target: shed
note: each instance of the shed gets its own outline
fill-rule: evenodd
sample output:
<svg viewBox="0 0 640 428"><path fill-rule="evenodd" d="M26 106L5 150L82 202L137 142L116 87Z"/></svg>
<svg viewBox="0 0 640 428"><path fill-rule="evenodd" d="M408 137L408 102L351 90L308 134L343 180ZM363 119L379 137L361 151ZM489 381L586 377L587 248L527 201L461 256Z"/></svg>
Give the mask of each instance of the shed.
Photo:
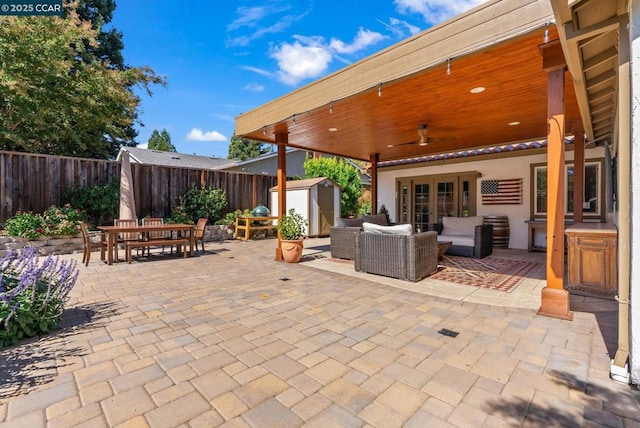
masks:
<svg viewBox="0 0 640 428"><path fill-rule="evenodd" d="M287 211L292 208L308 221L307 236L328 236L330 227L334 225L336 214L340 212L341 187L327 176L308 179L286 181ZM270 189L270 209L273 216L278 216L278 188L275 186Z"/></svg>

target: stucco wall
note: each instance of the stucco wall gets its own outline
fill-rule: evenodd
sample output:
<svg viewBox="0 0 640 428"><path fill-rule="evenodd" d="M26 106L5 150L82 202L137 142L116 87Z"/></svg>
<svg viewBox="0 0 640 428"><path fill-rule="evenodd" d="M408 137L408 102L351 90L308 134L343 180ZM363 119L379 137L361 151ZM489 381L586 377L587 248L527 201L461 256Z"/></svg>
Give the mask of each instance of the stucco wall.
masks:
<svg viewBox="0 0 640 428"><path fill-rule="evenodd" d="M476 197L477 203L476 210L478 215L507 215L509 219L510 235L509 248L527 249L527 242L528 227L525 221L530 219L531 176L530 169L531 164L545 163L547 157L546 153L529 156L522 156L484 160L480 156L470 162L447 163L439 162L435 165L423 166L419 164L414 168L392 170L383 168L378 169L378 208L383 204L389 209L391 219L395 221L397 201L396 188L396 182L397 178L473 171L477 171L482 175L477 181ZM480 185L482 180L508 179L523 178L523 203L519 205L482 205L480 195ZM585 156L586 160L604 157L602 148L586 149ZM546 236L542 233L537 233L535 243L545 242ZM573 160L573 151L567 151L565 157L567 161Z"/></svg>

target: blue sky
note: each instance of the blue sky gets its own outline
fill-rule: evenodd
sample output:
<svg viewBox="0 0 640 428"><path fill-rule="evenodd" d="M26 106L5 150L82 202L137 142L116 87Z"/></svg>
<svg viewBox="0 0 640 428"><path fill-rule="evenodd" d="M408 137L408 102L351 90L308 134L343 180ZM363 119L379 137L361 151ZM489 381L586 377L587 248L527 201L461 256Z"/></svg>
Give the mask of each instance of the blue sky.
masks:
<svg viewBox="0 0 640 428"><path fill-rule="evenodd" d="M111 24L123 33L125 63L132 66L148 66L168 80L167 88L152 87L153 97L138 91L142 99L138 143L146 144L152 131L167 129L178 152L226 158L236 116L333 72L444 20L480 4L484 0L307 0L231 0L223 1L193 0L189 2L174 0L118 0Z"/></svg>

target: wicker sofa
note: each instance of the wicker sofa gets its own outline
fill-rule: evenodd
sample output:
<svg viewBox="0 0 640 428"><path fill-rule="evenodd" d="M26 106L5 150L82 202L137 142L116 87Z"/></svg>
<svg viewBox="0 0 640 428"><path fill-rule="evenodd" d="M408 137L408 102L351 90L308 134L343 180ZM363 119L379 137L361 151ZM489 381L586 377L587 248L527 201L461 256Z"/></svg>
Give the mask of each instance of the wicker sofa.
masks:
<svg viewBox="0 0 640 428"><path fill-rule="evenodd" d="M412 281L417 281L437 271L438 264L437 233L433 231L404 235L400 234L382 233L364 231L355 235L355 245L356 249L355 262L355 270L375 274Z"/></svg>
<svg viewBox="0 0 640 428"><path fill-rule="evenodd" d="M460 256L479 258L483 258L492 254L493 244L493 224L483 224L484 220L482 216L476 216L474 217L444 217L441 223L430 224L429 229L438 232L438 241L442 242L447 241L452 243L447 249L446 254Z"/></svg>
<svg viewBox="0 0 640 428"><path fill-rule="evenodd" d="M330 228L330 240L331 256L334 258L339 258L351 260L355 260L356 248L356 235L360 233L363 229L363 223L366 222L384 226L388 225L386 214L377 214L353 219L347 218L336 218L336 225Z"/></svg>

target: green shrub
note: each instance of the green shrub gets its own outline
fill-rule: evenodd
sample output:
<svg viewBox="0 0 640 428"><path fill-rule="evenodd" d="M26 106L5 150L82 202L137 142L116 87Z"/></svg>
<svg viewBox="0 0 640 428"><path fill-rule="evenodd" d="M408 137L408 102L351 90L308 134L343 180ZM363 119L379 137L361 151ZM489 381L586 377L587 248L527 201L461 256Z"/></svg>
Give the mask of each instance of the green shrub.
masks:
<svg viewBox="0 0 640 428"><path fill-rule="evenodd" d="M179 205L172 210L172 214L170 218L166 220L166 223L181 224L193 224L194 222L189 216L186 212L183 207Z"/></svg>
<svg viewBox="0 0 640 428"><path fill-rule="evenodd" d="M20 254L13 249L6 257L0 259L0 348L15 344L22 338L31 337L48 332L58 326L69 293L75 284L79 273L76 268L77 264L75 260L60 262L58 257L49 256L40 264L38 260L39 255L34 247L25 247Z"/></svg>
<svg viewBox="0 0 640 428"><path fill-rule="evenodd" d="M187 191L184 195L179 198L179 204L184 210L190 219L195 222L200 218L207 218L210 224L215 224L218 220L222 218L222 210L227 206L227 201L225 192L217 189L193 187Z"/></svg>
<svg viewBox="0 0 640 428"><path fill-rule="evenodd" d="M8 236L23 237L21 238L33 239L47 234L46 226L44 218L40 214L36 214L29 212L22 212L18 211L16 215L6 221L5 226L5 231Z"/></svg>
<svg viewBox="0 0 640 428"><path fill-rule="evenodd" d="M307 156L304 164L305 178L328 177L338 184L342 188L341 197L341 211L340 215L344 217L358 212L359 199L362 193L362 182L357 168L348 163L345 159L332 157L331 158L325 157L314 158Z"/></svg>
<svg viewBox="0 0 640 428"><path fill-rule="evenodd" d="M6 235L33 239L42 236L50 236L61 235L72 236L76 234L78 230L78 221L84 220L84 214L80 209L72 208L69 204L62 207L52 206L46 209L43 214L36 214L28 212L17 212L15 216L7 220L5 227Z"/></svg>
<svg viewBox="0 0 640 428"><path fill-rule="evenodd" d="M281 239L286 240L295 240L302 239L305 233L307 222L305 218L301 214L295 213L295 211L292 207L287 214L282 216L278 223L278 229Z"/></svg>
<svg viewBox="0 0 640 428"><path fill-rule="evenodd" d="M228 213L221 219L216 221L215 224L222 225L235 225L237 217L242 216L251 216L251 210L247 209L243 211L238 209L232 212Z"/></svg>
<svg viewBox="0 0 640 428"><path fill-rule="evenodd" d="M85 214L80 209L71 207L70 203L62 207L52 206L46 209L42 216L44 219L46 227L47 235L59 235L74 236L78 231L78 222L85 219Z"/></svg>
<svg viewBox="0 0 640 428"><path fill-rule="evenodd" d="M95 225L113 224L113 220L119 216L120 183L116 178L112 177L109 182L103 185L79 186L75 186L64 193L65 197L69 202L71 206L78 208L86 213L87 221Z"/></svg>

